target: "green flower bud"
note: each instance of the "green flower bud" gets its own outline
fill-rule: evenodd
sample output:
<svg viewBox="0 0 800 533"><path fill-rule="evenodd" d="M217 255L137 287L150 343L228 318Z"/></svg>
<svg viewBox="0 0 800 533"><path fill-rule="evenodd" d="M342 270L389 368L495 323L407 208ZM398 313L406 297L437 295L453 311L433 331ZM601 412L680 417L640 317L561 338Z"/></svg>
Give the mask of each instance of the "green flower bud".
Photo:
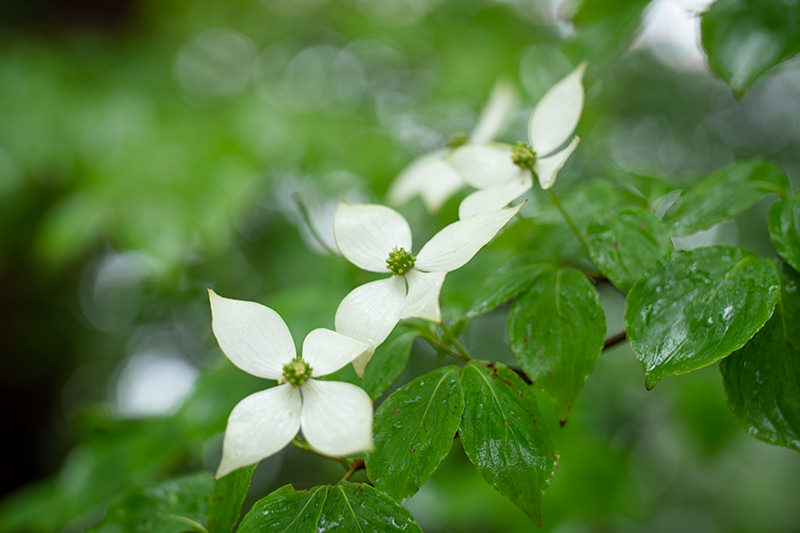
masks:
<svg viewBox="0 0 800 533"><path fill-rule="evenodd" d="M388 259L386 260L387 268L395 274L402 275L406 273L414 267L416 259L417 258L403 248L395 248L390 253Z"/></svg>

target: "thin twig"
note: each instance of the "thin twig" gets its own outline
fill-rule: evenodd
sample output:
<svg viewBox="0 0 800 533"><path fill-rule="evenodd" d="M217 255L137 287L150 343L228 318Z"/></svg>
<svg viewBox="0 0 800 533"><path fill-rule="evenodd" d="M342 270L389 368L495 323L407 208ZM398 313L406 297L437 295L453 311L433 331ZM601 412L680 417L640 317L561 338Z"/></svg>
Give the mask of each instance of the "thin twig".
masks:
<svg viewBox="0 0 800 533"><path fill-rule="evenodd" d="M627 336L627 332L623 330L623 331L605 339L603 347L603 350L606 350L626 340Z"/></svg>
<svg viewBox="0 0 800 533"><path fill-rule="evenodd" d="M350 479L354 473L360 470L365 469L365 464L364 460L356 459L350 467L346 474L342 478L340 481L346 481Z"/></svg>

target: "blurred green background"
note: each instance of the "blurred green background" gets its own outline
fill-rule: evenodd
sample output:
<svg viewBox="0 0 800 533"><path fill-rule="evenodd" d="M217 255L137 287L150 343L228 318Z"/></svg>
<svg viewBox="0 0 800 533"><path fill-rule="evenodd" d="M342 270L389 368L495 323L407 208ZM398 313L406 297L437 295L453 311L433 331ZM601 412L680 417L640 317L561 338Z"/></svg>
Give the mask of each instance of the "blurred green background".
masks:
<svg viewBox="0 0 800 533"><path fill-rule="evenodd" d="M325 253L304 224L297 202L307 207L322 234L339 199L381 201L392 179L414 158L471 129L495 81L509 79L520 93L520 108L499 139L524 140L527 115L548 87L587 59L586 108L577 132L583 140L555 188L567 196L583 184L602 179L595 191L636 189L649 199L740 157L766 157L783 165L796 187L800 170L800 64L793 60L768 73L740 100L709 71L699 46L698 1L353 0L118 1L34 0L0 6L0 399L6 415L0 483L0 529L8 531L80 531L101 519L106 505L125 491L184 472L216 468L225 421L234 403L265 384L238 371L224 359L211 334L206 286L228 297L260 301L283 315L297 342L314 327L332 327L337 302L355 285L373 279L342 259ZM667 381L646 393L639 364L624 344L603 355L558 438L562 465L544 502L542 531L796 531L800 522L800 457L794 452L760 443L740 429L727 409L717 367ZM524 514L483 482L456 443L448 460L407 505L425 531L530 531L533 527ZM533 256L582 262L579 250L534 191L526 216L543 216L523 238L514 232L498 240L467 267L449 276L442 296L446 316L456 316L473 283L522 246ZM299 489L339 479L341 466L289 448L257 468L250 501L289 481ZM738 218L683 243L738 243L766 256L774 254L765 226L770 197ZM465 332L466 347L477 357L510 361L503 309L475 320ZM429 215L418 200L402 207L419 243L456 217L457 197L437 215ZM433 353L416 344L402 384L437 364ZM605 286L609 333L621 331L623 295ZM584 215L591 216L592 198L576 199Z"/></svg>

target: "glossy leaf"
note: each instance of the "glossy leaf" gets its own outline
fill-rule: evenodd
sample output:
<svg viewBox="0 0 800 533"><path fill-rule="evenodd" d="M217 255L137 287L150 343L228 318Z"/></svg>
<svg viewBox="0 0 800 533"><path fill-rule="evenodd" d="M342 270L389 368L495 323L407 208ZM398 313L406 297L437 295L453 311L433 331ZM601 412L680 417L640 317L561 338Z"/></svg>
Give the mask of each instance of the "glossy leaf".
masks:
<svg viewBox="0 0 800 533"><path fill-rule="evenodd" d="M771 239L778 253L796 270L800 271L800 193L787 200L775 203L772 207L769 214L769 228Z"/></svg>
<svg viewBox="0 0 800 533"><path fill-rule="evenodd" d="M785 172L775 164L761 160L750 160L732 164L711 174L697 183L676 201L665 214L663 219L677 236L690 234L731 218L751 206L768 193L775 193L784 197L789 187Z"/></svg>
<svg viewBox="0 0 800 533"><path fill-rule="evenodd" d="M587 238L590 256L597 267L621 290L626 291L651 268L656 264L657 260L669 253L673 247L669 233L666 228L650 211L639 208L626 208L617 213L613 213L597 222L590 223L587 229Z"/></svg>
<svg viewBox="0 0 800 533"><path fill-rule="evenodd" d="M365 483L359 484L343 481L334 486L329 486L327 499L318 526L317 532L340 531L345 532L418 532L422 531L408 510L384 493Z"/></svg>
<svg viewBox="0 0 800 533"><path fill-rule="evenodd" d="M251 533L255 532L268 533L313 533L317 531L325 502L327 497L328 487L322 486L312 488L307 491L295 491L291 485L285 485L256 502L250 511L246 514L237 530L238 533Z"/></svg>
<svg viewBox="0 0 800 533"><path fill-rule="evenodd" d="M341 369L323 378L328 380L349 382L363 388L373 400L381 396L394 382L406 366L410 353L413 341L418 333L397 327L384 342L376 349L365 370L364 378L359 378L351 365L347 365Z"/></svg>
<svg viewBox="0 0 800 533"><path fill-rule="evenodd" d="M104 520L90 531L97 533L104 533L134 531L146 531L156 533L183 533L187 531L203 531L208 499L214 486L214 482L210 473L202 472L173 479L147 488L132 490L119 501L109 506Z"/></svg>
<svg viewBox="0 0 800 533"><path fill-rule="evenodd" d="M721 246L715 246L675 252L663 260L644 278L634 285L627 298L625 314L625 325L631 347L644 368L646 388L651 388L666 376L687 373L713 363L740 348L761 328L771 315L778 299L779 285L777 274L772 263L740 248Z"/></svg>
<svg viewBox="0 0 800 533"><path fill-rule="evenodd" d="M250 486L252 475L257 465L238 469L216 481L209 504L207 515L209 533L231 532L239 519L242 507Z"/></svg>
<svg viewBox="0 0 800 533"><path fill-rule="evenodd" d="M529 515L534 522L541 524L541 500L558 466L558 457L539 410L531 387L525 384L517 374L500 363L490 364L472 361L462 369L462 387L464 391L465 407L459 434L466 454L486 481Z"/></svg>
<svg viewBox="0 0 800 533"><path fill-rule="evenodd" d="M593 286L582 273L573 269L560 269L544 273L537 278L528 290L514 302L509 313L509 338L513 352L536 387L554 402L559 419L565 421L568 417L571 406L583 387L585 380L595 367L596 361L602 350L606 327L604 312L601 300Z"/></svg>
<svg viewBox="0 0 800 533"><path fill-rule="evenodd" d="M790 267L782 264L781 299L772 318L745 346L722 361L720 365L729 406L740 424L750 433L761 440L800 451L800 326L800 275Z"/></svg>
<svg viewBox="0 0 800 533"><path fill-rule="evenodd" d="M395 499L401 501L413 495L435 470L449 451L460 422L464 406L463 394L460 383L461 370L454 366L447 366L435 370L416 379L394 392L381 405L375 415L374 433L375 451L366 456L367 474L377 488L384 491Z"/></svg>
<svg viewBox="0 0 800 533"><path fill-rule="evenodd" d="M489 277L474 291L472 303L466 316L471 318L492 310L501 304L515 297L526 289L542 271L548 265L538 264L529 264L502 269Z"/></svg>
<svg viewBox="0 0 800 533"><path fill-rule="evenodd" d="M713 71L727 82L736 94L741 94L761 75L784 60L800 52L800 7L795 0L716 0L702 17L702 43Z"/></svg>

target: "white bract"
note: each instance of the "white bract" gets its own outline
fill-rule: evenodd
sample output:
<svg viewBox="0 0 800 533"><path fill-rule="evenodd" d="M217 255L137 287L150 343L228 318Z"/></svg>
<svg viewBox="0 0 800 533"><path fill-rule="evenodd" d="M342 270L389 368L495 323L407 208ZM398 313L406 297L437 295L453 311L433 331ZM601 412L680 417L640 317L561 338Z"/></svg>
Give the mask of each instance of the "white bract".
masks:
<svg viewBox="0 0 800 533"><path fill-rule="evenodd" d="M417 317L440 322L439 294L446 274L466 264L518 211L520 206L503 209L464 219L448 225L429 240L416 256L412 255L412 237L410 227L402 215L387 207L379 205L350 205L342 202L334 217L334 234L341 253L356 266L377 273L393 273L391 277L361 285L349 293L340 303L335 316L335 327L338 332L368 343L374 347L382 343L401 318ZM360 376L372 355L371 350L352 362L356 371Z"/></svg>
<svg viewBox="0 0 800 533"><path fill-rule="evenodd" d="M300 429L311 447L325 454L341 456L371 450L373 410L371 398L361 388L348 383L310 379L329 374L343 367L371 348L368 344L327 329L315 329L308 334L303 343L301 358L297 358L293 339L285 323L274 310L254 302L224 298L209 290L212 315L212 328L222 350L232 363L246 372L262 378L278 380L279 385L247 396L234 407L229 417L224 437L222 459L216 474L219 478L238 468L255 463L277 452L290 442Z"/></svg>
<svg viewBox="0 0 800 533"><path fill-rule="evenodd" d="M396 205L402 204L418 194L430 212L435 212L457 191L466 185L464 178L449 164L447 157L451 153L451 149L441 149L425 155L415 160L405 168L395 180L386 195L389 202ZM490 142L503 127L516 106L516 92L509 83L500 81L496 84L492 91L488 102L482 112L478 123L469 136L468 145L479 145Z"/></svg>
<svg viewBox="0 0 800 533"><path fill-rule="evenodd" d="M578 144L579 139L575 137L563 148L578 123L582 111L584 95L582 77L586 66L584 62L571 73L548 90L533 111L529 121L528 133L530 146L536 154L532 169L536 174L543 189L548 189L554 184L557 173L566 162ZM463 200L459 207L459 215L462 219L501 208L531 188L532 178L530 170L516 165L512 160L512 146L497 143L478 145L469 145L458 148L448 157L448 161L470 185L478 189Z"/></svg>

